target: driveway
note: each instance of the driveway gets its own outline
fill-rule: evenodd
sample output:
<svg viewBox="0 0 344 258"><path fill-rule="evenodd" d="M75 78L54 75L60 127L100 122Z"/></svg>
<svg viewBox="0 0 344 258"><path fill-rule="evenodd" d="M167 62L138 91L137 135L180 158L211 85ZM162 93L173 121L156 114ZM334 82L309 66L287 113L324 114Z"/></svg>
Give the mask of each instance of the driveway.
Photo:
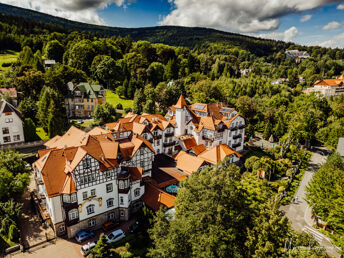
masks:
<svg viewBox="0 0 344 258"><path fill-rule="evenodd" d="M313 235L320 245L324 247L329 254L335 257L340 257L336 250L336 248L331 244L331 240L324 235L317 231L313 226L316 222L310 217L312 216L311 211L312 213L311 207L307 204L305 195L305 191L307 186L311 180L315 171L319 169L320 165L326 162L327 156L324 154L327 154L326 150L322 148L315 148L312 152L312 156L307 170L304 175L297 191L295 195L298 199L298 203L292 203L288 205L281 207L282 210L286 212L286 215L291 222L291 225L293 229L299 232L304 231Z"/></svg>

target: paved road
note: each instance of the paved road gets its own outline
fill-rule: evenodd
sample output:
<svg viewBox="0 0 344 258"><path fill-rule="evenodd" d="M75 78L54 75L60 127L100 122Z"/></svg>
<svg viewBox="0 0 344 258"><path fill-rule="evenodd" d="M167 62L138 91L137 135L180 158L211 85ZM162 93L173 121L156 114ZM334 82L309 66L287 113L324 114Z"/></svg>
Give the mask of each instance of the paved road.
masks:
<svg viewBox="0 0 344 258"><path fill-rule="evenodd" d="M320 148L313 150L311 160L306 172L303 177L298 190L294 196L298 198L298 202L280 208L285 211L288 218L291 222L293 229L299 232L304 231L312 234L315 238L326 250L329 254L335 257L340 257L335 248L327 237L316 230L311 226L315 223L311 217L311 209L305 200L305 193L306 187L312 178L314 171L316 170L326 161L327 157L324 152L324 149Z"/></svg>

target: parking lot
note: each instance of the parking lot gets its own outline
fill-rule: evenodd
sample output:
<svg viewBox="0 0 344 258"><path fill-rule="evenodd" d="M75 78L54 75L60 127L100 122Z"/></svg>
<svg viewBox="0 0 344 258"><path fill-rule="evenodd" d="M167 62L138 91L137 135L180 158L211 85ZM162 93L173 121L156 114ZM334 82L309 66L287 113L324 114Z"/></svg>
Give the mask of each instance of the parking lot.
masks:
<svg viewBox="0 0 344 258"><path fill-rule="evenodd" d="M30 257L34 258L49 257L60 258L79 257L83 257L80 251L82 246L88 242L93 241L97 241L100 235L104 231L101 229L95 231L95 236L92 238L87 240L82 243L78 243L75 239L70 239L58 238L50 242L47 242L36 247L30 249L23 253L19 252L6 257ZM130 220L122 223L117 227L112 230L104 233L108 234L113 231L120 228L128 235L128 230L129 226L133 224L137 219L133 218Z"/></svg>

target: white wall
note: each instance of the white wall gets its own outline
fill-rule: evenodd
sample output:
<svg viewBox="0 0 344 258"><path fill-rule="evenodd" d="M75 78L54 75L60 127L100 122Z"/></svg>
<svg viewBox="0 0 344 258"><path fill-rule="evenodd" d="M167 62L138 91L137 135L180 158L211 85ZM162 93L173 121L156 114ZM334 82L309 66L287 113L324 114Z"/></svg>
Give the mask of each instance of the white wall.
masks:
<svg viewBox="0 0 344 258"><path fill-rule="evenodd" d="M5 115L5 113L0 114L0 145L5 144L24 142L25 140L24 138L23 123L19 116L15 113L13 112L9 115ZM3 137L5 137L6 136L10 136L10 142L4 143L4 141ZM2 129L7 127L8 129L9 127L9 134L3 134L3 130ZM20 136L20 140L15 141L14 139L14 135L18 135Z"/></svg>

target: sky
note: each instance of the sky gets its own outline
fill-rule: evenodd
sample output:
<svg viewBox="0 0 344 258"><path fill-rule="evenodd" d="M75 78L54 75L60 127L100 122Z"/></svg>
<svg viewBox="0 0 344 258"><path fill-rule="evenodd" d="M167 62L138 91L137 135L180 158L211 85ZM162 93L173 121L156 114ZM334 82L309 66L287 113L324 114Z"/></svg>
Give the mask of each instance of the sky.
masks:
<svg viewBox="0 0 344 258"><path fill-rule="evenodd" d="M3 3L39 11L45 13L69 19L89 23L120 27L142 27L166 25L194 26L212 28L230 32L234 32L248 35L294 42L303 45L317 45L325 47L337 47L344 48L344 1L332 0L0 0Z"/></svg>

